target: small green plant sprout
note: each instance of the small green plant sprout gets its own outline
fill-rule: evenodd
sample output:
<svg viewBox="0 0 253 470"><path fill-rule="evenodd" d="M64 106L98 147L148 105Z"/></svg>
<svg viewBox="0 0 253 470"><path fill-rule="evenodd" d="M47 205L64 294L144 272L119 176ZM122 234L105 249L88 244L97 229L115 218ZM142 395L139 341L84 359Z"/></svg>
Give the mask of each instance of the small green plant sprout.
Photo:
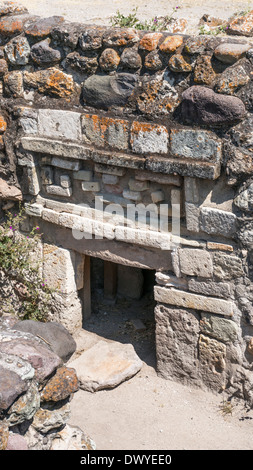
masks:
<svg viewBox="0 0 253 470"><path fill-rule="evenodd" d="M223 416L232 415L234 407L230 400L225 400L223 397L223 400L220 406L219 405L220 412L221 412Z"/></svg>
<svg viewBox="0 0 253 470"><path fill-rule="evenodd" d="M46 321L49 308L52 291L48 287L45 279L43 279L42 270L42 256L38 256L39 247L41 246L41 237L40 230L38 226L33 227L29 234L22 234L20 231L20 224L26 217L25 210L20 206L18 214L7 213L7 219L0 227L0 268L8 278L14 281L14 285L19 286L17 287L18 297L21 305L16 313L22 319L31 319L41 321ZM3 300L0 295L1 303Z"/></svg>
<svg viewBox="0 0 253 470"><path fill-rule="evenodd" d="M156 16L149 20L141 21L137 16L138 7L134 8L130 14L126 15L123 14L118 10L115 15L111 17L110 22L112 26L124 28L125 27L131 27L137 30L152 31L165 31L168 26L175 20L174 14L179 10L180 6L175 6L170 14L163 17Z"/></svg>
<svg viewBox="0 0 253 470"><path fill-rule="evenodd" d="M216 36L220 34L226 34L227 32L228 26L220 25L212 29L207 25L201 25L199 28L199 35L212 35Z"/></svg>

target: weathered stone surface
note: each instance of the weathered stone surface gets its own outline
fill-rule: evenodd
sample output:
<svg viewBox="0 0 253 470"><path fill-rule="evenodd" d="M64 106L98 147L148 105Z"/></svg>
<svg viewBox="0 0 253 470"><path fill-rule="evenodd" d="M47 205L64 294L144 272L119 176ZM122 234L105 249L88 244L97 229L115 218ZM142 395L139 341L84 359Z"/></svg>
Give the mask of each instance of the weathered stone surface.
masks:
<svg viewBox="0 0 253 470"><path fill-rule="evenodd" d="M209 295L217 297L225 298L229 298L231 294L230 283L208 281L202 281L195 279L190 279L188 282L188 286L190 291L208 296Z"/></svg>
<svg viewBox="0 0 253 470"><path fill-rule="evenodd" d="M226 254L219 253L219 254L214 255L214 273L217 278L221 280L229 280L243 276L243 269L241 259L235 256L226 255Z"/></svg>
<svg viewBox="0 0 253 470"><path fill-rule="evenodd" d="M5 200L6 199L21 201L22 199L22 194L20 190L20 189L15 186L8 184L8 182L0 178L0 198Z"/></svg>
<svg viewBox="0 0 253 470"><path fill-rule="evenodd" d="M212 57L208 55L201 55L196 59L196 64L194 68L194 82L198 84L210 86L212 86L215 84L216 74L212 66Z"/></svg>
<svg viewBox="0 0 253 470"><path fill-rule="evenodd" d="M130 125L128 121L121 119L100 116L96 115L84 114L82 117L82 128L83 136L84 140L91 144L94 144L99 147L103 147L107 145L123 150L128 148L129 132L129 127Z"/></svg>
<svg viewBox="0 0 253 470"><path fill-rule="evenodd" d="M75 89L73 77L71 75L67 74L56 68L53 67L35 72L24 72L24 82L27 87L33 88L41 93L47 93L52 96L60 98L66 98L72 95Z"/></svg>
<svg viewBox="0 0 253 470"><path fill-rule="evenodd" d="M138 43L139 39L139 38L138 34L136 30L132 28L111 28L103 34L103 45L107 46L108 47L123 47L127 46L128 47L132 46L137 43Z"/></svg>
<svg viewBox="0 0 253 470"><path fill-rule="evenodd" d="M242 65L239 62L234 65L230 67L226 68L226 69L217 79L215 87L215 91L226 94L231 95L235 94L242 87L246 85L250 81L250 77Z"/></svg>
<svg viewBox="0 0 253 470"><path fill-rule="evenodd" d="M7 410L17 397L27 390L28 386L26 382L15 372L7 369L1 365L0 366L0 410Z"/></svg>
<svg viewBox="0 0 253 470"><path fill-rule="evenodd" d="M206 313L201 315L200 325L200 329L203 334L209 335L225 343L235 342L238 338L239 329L237 325L234 321Z"/></svg>
<svg viewBox="0 0 253 470"><path fill-rule="evenodd" d="M92 439L83 432L80 428L67 425L60 431L58 431L51 444L50 450L60 450L64 451L69 450L71 451L76 450L80 451L83 450L96 450L96 445Z"/></svg>
<svg viewBox="0 0 253 470"><path fill-rule="evenodd" d="M208 278L212 277L213 270L212 263L212 259L210 255L207 251L199 249L194 249L184 248L178 250L179 257L180 269L183 274Z"/></svg>
<svg viewBox="0 0 253 470"><path fill-rule="evenodd" d="M215 208L203 207L200 212L200 228L205 232L211 234L217 234L222 235L226 237L232 237L235 235L237 227L237 219L236 215L230 212L220 210Z"/></svg>
<svg viewBox="0 0 253 470"><path fill-rule="evenodd" d="M171 143L171 153L177 156L185 158L192 159L207 161L219 161L221 158L221 142L211 131L188 129L171 129L170 139Z"/></svg>
<svg viewBox="0 0 253 470"><path fill-rule="evenodd" d="M8 440L6 450L14 450L18 451L23 450L28 450L28 445L26 440L21 434L10 432L8 438Z"/></svg>
<svg viewBox="0 0 253 470"><path fill-rule="evenodd" d="M22 72L17 70L18 71L12 71L5 74L3 78L4 84L4 90L7 95L12 95L14 98L23 97L24 90L23 85L23 76Z"/></svg>
<svg viewBox="0 0 253 470"><path fill-rule="evenodd" d="M144 64L147 69L153 71L157 71L163 68L163 62L161 56L159 52L155 50L156 51L151 51L150 54L149 52L145 58Z"/></svg>
<svg viewBox="0 0 253 470"><path fill-rule="evenodd" d="M42 66L53 65L61 61L61 55L60 51L51 47L50 46L50 42L51 42L49 38L46 38L46 39L37 43L32 46L31 51L31 57L32 59L37 65Z"/></svg>
<svg viewBox="0 0 253 470"><path fill-rule="evenodd" d="M159 375L167 379L175 378L184 382L198 382L197 357L197 346L199 331L199 318L197 314L192 311L188 310L172 308L162 305L157 305L155 309L156 328L157 360L157 371Z"/></svg>
<svg viewBox="0 0 253 470"><path fill-rule="evenodd" d="M168 149L168 143L169 135L167 130L165 126L155 124L151 124L142 122L134 121L131 127L131 132L130 141L133 152L138 153L167 153Z"/></svg>
<svg viewBox="0 0 253 470"><path fill-rule="evenodd" d="M180 54L174 54L169 60L168 65L169 69L173 72L183 72L187 73L192 71L192 67L191 63L187 60L187 58Z"/></svg>
<svg viewBox="0 0 253 470"><path fill-rule="evenodd" d="M139 48L150 52L151 51L155 50L157 47L159 42L163 36L162 33L158 32L153 32L155 33L146 33L142 38L140 41L139 46Z"/></svg>
<svg viewBox="0 0 253 470"><path fill-rule="evenodd" d="M68 422L70 415L70 410L68 402L67 404L58 409L53 410L49 410L40 408L34 415L33 420L32 427L36 430L43 434L46 434L51 431L60 428Z"/></svg>
<svg viewBox="0 0 253 470"><path fill-rule="evenodd" d="M184 50L187 54L192 55L203 53L205 51L207 40L207 38L197 37L191 37L187 39L184 46Z"/></svg>
<svg viewBox="0 0 253 470"><path fill-rule="evenodd" d="M18 358L22 359L30 364L34 370L38 382L42 382L45 378L52 374L61 363L61 359L46 346L44 346L34 338L34 339L24 337L14 337L9 341L5 341L1 343L0 347L0 351L3 353L17 356Z"/></svg>
<svg viewBox="0 0 253 470"><path fill-rule="evenodd" d="M6 450L9 436L9 429L7 423L2 421L1 423L0 421L0 450Z"/></svg>
<svg viewBox="0 0 253 470"><path fill-rule="evenodd" d="M120 57L117 52L114 49L110 48L106 48L102 53L99 60L99 64L102 70L106 72L110 72L116 70L118 66L120 61Z"/></svg>
<svg viewBox="0 0 253 470"><path fill-rule="evenodd" d="M253 208L253 183L251 183L248 187L248 188L238 194L238 195L234 200L234 204L240 209L247 212L252 210Z"/></svg>
<svg viewBox="0 0 253 470"><path fill-rule="evenodd" d="M128 73L120 73L113 76L92 76L85 80L83 87L83 97L84 101L93 106L98 108L107 109L113 106L122 106L126 103L134 88L137 80L136 76Z"/></svg>
<svg viewBox="0 0 253 470"><path fill-rule="evenodd" d="M168 115L168 113L173 112L179 103L179 96L177 91L175 87L171 85L168 81L163 79L162 76L146 76L144 75L142 80L139 82L130 98L130 104L132 104L136 107L139 112L148 116L152 115L153 116Z"/></svg>
<svg viewBox="0 0 253 470"><path fill-rule="evenodd" d="M217 47L214 52L215 57L220 61L226 64L230 65L236 62L240 59L245 56L247 51L252 47L248 44L236 43L238 44L227 43L223 43L218 46Z"/></svg>
<svg viewBox="0 0 253 470"><path fill-rule="evenodd" d="M32 418L40 406L40 398L38 388L36 384L32 383L29 387L25 394L21 395L12 405L8 410L7 417L9 426L13 426L21 423Z"/></svg>
<svg viewBox="0 0 253 470"><path fill-rule="evenodd" d="M27 64L29 60L30 50L30 46L28 40L24 37L20 36L7 43L4 49L5 50L5 54L9 62L13 65L25 65Z"/></svg>
<svg viewBox="0 0 253 470"><path fill-rule="evenodd" d="M133 70L134 71L140 69L142 66L142 59L135 47L130 47L132 48L128 48L124 49L120 57L120 66L122 66L127 69Z"/></svg>
<svg viewBox="0 0 253 470"><path fill-rule="evenodd" d="M68 364L70 367L75 369L80 382L80 388L92 392L104 389L113 388L136 374L142 368L142 362L136 354L132 345L100 340L93 346L82 354L76 359Z"/></svg>
<svg viewBox="0 0 253 470"><path fill-rule="evenodd" d="M48 18L40 18L31 24L25 30L26 35L30 38L37 40L42 39L46 37L51 33L52 29L64 22L64 18L61 16L52 16Z"/></svg>
<svg viewBox="0 0 253 470"><path fill-rule="evenodd" d="M155 294L155 300L160 303L182 307L189 309L200 310L218 314L222 315L231 316L233 315L233 303L222 299L211 298L174 289L168 289L165 287L155 286L154 290Z"/></svg>
<svg viewBox="0 0 253 470"><path fill-rule="evenodd" d="M1 58L0 61L0 77L3 77L4 74L8 72L8 65L5 59L3 58Z"/></svg>
<svg viewBox="0 0 253 470"><path fill-rule="evenodd" d="M229 34L239 35L244 36L252 36L253 34L253 11L251 11L245 15L237 17L230 22L228 30Z"/></svg>
<svg viewBox="0 0 253 470"><path fill-rule="evenodd" d="M71 23L65 22L60 22L59 24L55 24L51 32L51 36L55 43L67 48L71 50L75 49L77 45L82 32L83 32L83 24L76 23L72 22ZM81 46L81 39L80 44Z"/></svg>
<svg viewBox="0 0 253 470"><path fill-rule="evenodd" d="M53 137L62 139L73 140L81 140L81 130L80 113L64 110L40 109L38 113L38 134L48 137Z"/></svg>
<svg viewBox="0 0 253 470"><path fill-rule="evenodd" d="M78 378L77 378L75 370L64 366L57 369L56 374L48 381L46 385L43 389L41 393L41 401L50 401L57 402L65 399L78 390L79 386Z"/></svg>
<svg viewBox="0 0 253 470"><path fill-rule="evenodd" d="M167 36L165 39L159 46L160 51L164 53L171 53L176 51L176 49L180 47L183 43L183 37L181 36Z"/></svg>
<svg viewBox="0 0 253 470"><path fill-rule="evenodd" d="M16 15L26 13L28 13L28 11L26 7L21 4L17 2L11 1L2 1L0 7L0 18L1 16L12 15Z"/></svg>
<svg viewBox="0 0 253 470"><path fill-rule="evenodd" d="M25 27L26 23L30 23L28 22L33 20L32 19L29 15L23 14L21 15L5 16L1 18L0 19L0 33L3 38L9 38L17 35L22 33Z"/></svg>
<svg viewBox="0 0 253 470"><path fill-rule="evenodd" d="M226 345L220 342L213 338L201 334L199 340L199 353L200 369L202 377L203 382L209 387L211 386L213 390L221 391L224 387L225 383L225 379L224 372L226 365Z"/></svg>
<svg viewBox="0 0 253 470"><path fill-rule="evenodd" d="M215 93L213 90L200 86L192 86L182 93L181 115L182 119L189 123L195 122L196 124L213 125L220 125L235 122L243 119L246 113L245 105L239 98L222 94Z"/></svg>
<svg viewBox="0 0 253 470"><path fill-rule="evenodd" d="M59 323L53 321L45 323L40 322L31 320L23 320L23 321L15 323L14 328L16 330L30 333L40 338L44 338L44 339L52 351L58 355L64 362L67 362L75 351L76 349L76 343L72 336L64 326Z"/></svg>
<svg viewBox="0 0 253 470"><path fill-rule="evenodd" d="M98 61L97 57L82 56L77 52L72 52L67 55L67 56L65 60L66 65L66 69L70 68L78 71L88 73L89 75L95 73L98 67Z"/></svg>

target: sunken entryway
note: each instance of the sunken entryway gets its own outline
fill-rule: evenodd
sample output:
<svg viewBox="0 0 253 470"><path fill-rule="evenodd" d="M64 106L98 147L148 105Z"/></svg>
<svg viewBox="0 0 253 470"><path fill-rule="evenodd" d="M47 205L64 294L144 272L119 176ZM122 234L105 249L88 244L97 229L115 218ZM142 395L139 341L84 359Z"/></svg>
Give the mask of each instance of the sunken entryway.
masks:
<svg viewBox="0 0 253 470"><path fill-rule="evenodd" d="M90 278L91 300L91 314L89 318L83 320L83 328L87 331L95 333L103 338L126 344L131 343L141 360L149 365L154 366L156 361L155 332L155 325L154 312L155 304L153 291L155 279L155 271L126 266L102 260L98 258L90 258Z"/></svg>

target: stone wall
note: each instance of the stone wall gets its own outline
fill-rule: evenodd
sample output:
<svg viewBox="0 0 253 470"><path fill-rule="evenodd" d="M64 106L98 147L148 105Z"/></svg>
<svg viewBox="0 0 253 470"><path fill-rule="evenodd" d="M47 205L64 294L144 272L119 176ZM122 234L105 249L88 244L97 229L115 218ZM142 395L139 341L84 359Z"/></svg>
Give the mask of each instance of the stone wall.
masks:
<svg viewBox="0 0 253 470"><path fill-rule="evenodd" d="M0 18L2 96L1 101L1 192L4 209L22 198L27 210L28 224L40 226L44 234L44 269L50 284L57 289L60 307L54 318L73 330L82 326L82 310L88 301L88 275L85 270L90 256L126 265L156 270L155 299L157 303L156 313L157 372L165 378L179 380L216 391L225 390L252 403L252 355L253 329L252 306L252 153L252 75L253 71L252 38L228 36L203 36L193 37L177 34L139 31L68 23L62 17L34 18L22 10ZM159 216L159 229L150 225L149 233L132 219L130 224L126 212L128 204L151 206L150 212ZM180 235L173 233L173 225L180 205ZM112 216L112 204L122 208L122 212ZM168 232L163 229L163 223L172 229ZM163 208L169 209L164 217Z"/></svg>
<svg viewBox="0 0 253 470"><path fill-rule="evenodd" d="M68 421L70 417L70 401L74 394L79 388L79 381L74 369L66 366L66 362L70 359L75 351L76 345L72 337L62 325L55 322L41 323L29 320L25 321L20 321L10 316L3 316L0 322L0 450L95 450L95 444L81 429L69 425Z"/></svg>

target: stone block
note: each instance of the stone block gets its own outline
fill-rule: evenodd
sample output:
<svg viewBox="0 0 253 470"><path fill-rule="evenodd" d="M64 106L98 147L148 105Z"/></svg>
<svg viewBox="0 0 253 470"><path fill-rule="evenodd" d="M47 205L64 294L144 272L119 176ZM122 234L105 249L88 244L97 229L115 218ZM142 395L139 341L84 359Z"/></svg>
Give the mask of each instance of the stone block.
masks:
<svg viewBox="0 0 253 470"><path fill-rule="evenodd" d="M96 105L96 108L104 109L106 110L113 106L124 106L127 102L135 87L137 82L137 76L129 73L117 73L114 75L92 75L85 80L83 84L83 99L87 104L92 106Z"/></svg>
<svg viewBox="0 0 253 470"><path fill-rule="evenodd" d="M155 286L154 290L155 294L155 300L160 303L164 303L170 305L187 308L188 309L199 310L226 316L233 316L233 303L226 300L208 297L174 289L173 288L169 289L165 287Z"/></svg>
<svg viewBox="0 0 253 470"><path fill-rule="evenodd" d="M231 280L243 276L244 273L241 259L235 256L231 256L223 253L218 253L220 254L215 254L213 258L214 272L215 277L220 280Z"/></svg>
<svg viewBox="0 0 253 470"><path fill-rule="evenodd" d="M170 139L171 145L171 150L172 154L178 157L209 162L217 162L221 160L222 154L222 145L221 141L217 138L215 134L210 131L203 130L185 129L171 129Z"/></svg>
<svg viewBox="0 0 253 470"><path fill-rule="evenodd" d="M149 189L149 185L148 181L139 181L132 178L131 178L128 183L129 189L132 191L147 191L145 190Z"/></svg>
<svg viewBox="0 0 253 470"><path fill-rule="evenodd" d="M33 195L37 195L40 191L40 183L38 173L38 171L36 167L27 167L27 171L28 187L29 194Z"/></svg>
<svg viewBox="0 0 253 470"><path fill-rule="evenodd" d="M60 178L60 184L63 188L67 189L65 188L70 188L71 186L71 180L69 176L67 175L61 175Z"/></svg>
<svg viewBox="0 0 253 470"><path fill-rule="evenodd" d="M82 127L83 137L86 142L99 146L103 147L107 145L123 150L128 148L129 130L129 122L125 120L108 117L100 116L96 115L84 114L82 117Z"/></svg>
<svg viewBox="0 0 253 470"><path fill-rule="evenodd" d="M43 274L47 284L50 288L54 289L62 293L67 294L71 293L76 291L76 280L75 273L76 257L75 252L62 248L52 245L44 244L44 251Z"/></svg>
<svg viewBox="0 0 253 470"><path fill-rule="evenodd" d="M94 169L95 172L100 173L109 174L117 176L124 176L126 172L126 169L122 167L119 167L111 165L105 165L97 163L96 162Z"/></svg>
<svg viewBox="0 0 253 470"><path fill-rule="evenodd" d="M91 181L92 177L92 171L88 170L80 170L78 171L74 171L72 177L73 175L73 179L77 180L86 181Z"/></svg>
<svg viewBox="0 0 253 470"><path fill-rule="evenodd" d="M224 343L229 343L237 341L239 333L239 329L236 323L229 319L223 318L207 313L201 314L200 327L201 332L205 334L215 338L220 341Z"/></svg>
<svg viewBox="0 0 253 470"><path fill-rule="evenodd" d="M53 169L51 166L44 166L46 167L42 167L41 172L41 176L43 184L53 184L54 180Z"/></svg>
<svg viewBox="0 0 253 470"><path fill-rule="evenodd" d="M106 185L116 185L118 183L119 179L117 175L103 174L102 177L102 182Z"/></svg>
<svg viewBox="0 0 253 470"><path fill-rule="evenodd" d="M56 167L74 171L78 171L80 168L80 162L75 162L62 159L61 159L57 157L53 157L52 160L52 166L56 166Z"/></svg>
<svg viewBox="0 0 253 470"><path fill-rule="evenodd" d="M31 204L27 203L26 202L25 207L26 214L32 216L37 217L41 217L43 208L44 207L40 204L35 203Z"/></svg>
<svg viewBox="0 0 253 470"><path fill-rule="evenodd" d="M201 334L199 338L198 350L199 350L200 373L201 373L203 382L214 390L220 391L224 388L225 384L225 379L224 372L226 365L226 345L223 343L207 336Z"/></svg>
<svg viewBox="0 0 253 470"><path fill-rule="evenodd" d="M52 223L57 225L59 221L59 213L51 209L45 208L44 208L41 215L43 220L48 221L46 222Z"/></svg>
<svg viewBox="0 0 253 470"><path fill-rule="evenodd" d="M185 202L185 210L186 224L187 230L194 232L199 232L199 220L200 210L198 206L192 203Z"/></svg>
<svg viewBox="0 0 253 470"><path fill-rule="evenodd" d="M27 64L29 60L30 50L30 46L28 41L25 37L19 36L15 38L9 42L8 42L4 48L5 53L7 58L11 65L18 66Z"/></svg>
<svg viewBox="0 0 253 470"><path fill-rule="evenodd" d="M157 369L158 375L164 378L180 380L184 383L191 382L198 382L198 370L197 366L198 358L199 318L198 314L190 310L170 307L163 305L157 305L155 309L156 331L156 341Z"/></svg>
<svg viewBox="0 0 253 470"><path fill-rule="evenodd" d="M228 245L223 243L211 242L207 242L207 249L212 250L222 251L226 251L233 252L233 250L234 250L232 245Z"/></svg>
<svg viewBox="0 0 253 470"><path fill-rule="evenodd" d="M71 197L72 193L72 189L70 188L65 188L61 186L55 185L47 185L46 188L46 192L49 194L62 197Z"/></svg>
<svg viewBox="0 0 253 470"><path fill-rule="evenodd" d="M230 212L208 207L203 207L200 211L200 229L209 234L215 234L222 235L226 237L232 237L235 235L237 226L237 219L236 215Z"/></svg>
<svg viewBox="0 0 253 470"><path fill-rule="evenodd" d="M155 204L164 200L165 199L164 192L161 190L156 190L158 191L153 191L151 194L151 198L153 203Z"/></svg>
<svg viewBox="0 0 253 470"><path fill-rule="evenodd" d="M84 181L83 183L82 181L82 190L86 192L99 192L100 190L100 183L98 182L88 182Z"/></svg>
<svg viewBox="0 0 253 470"><path fill-rule="evenodd" d="M77 140L81 139L81 130L80 113L64 110L40 109L38 112L38 133L42 136L64 139L69 140Z"/></svg>
<svg viewBox="0 0 253 470"><path fill-rule="evenodd" d="M147 153L162 154L167 154L168 150L169 133L165 126L160 125L156 124L151 124L142 122L134 121L131 127L131 132L130 141L132 149L134 153L139 153L143 154Z"/></svg>
<svg viewBox="0 0 253 470"><path fill-rule="evenodd" d="M207 251L199 249L181 248L178 250L180 269L181 273L188 275L208 278L212 277L213 271L212 259L210 254Z"/></svg>
<svg viewBox="0 0 253 470"><path fill-rule="evenodd" d="M141 197L141 193L139 191L123 190L123 197L126 199L137 202L140 202L142 198Z"/></svg>
<svg viewBox="0 0 253 470"><path fill-rule="evenodd" d="M181 186L182 184L182 178L178 175L168 175L156 173L156 174L151 172L145 171L139 171L141 172L136 171L135 175L135 179L137 180L144 181L148 180L149 181L158 183L164 185Z"/></svg>
<svg viewBox="0 0 253 470"><path fill-rule="evenodd" d="M186 202L191 203L197 204L199 201L199 194L198 181L196 178L186 177L184 179L184 188L185 198Z"/></svg>
<svg viewBox="0 0 253 470"><path fill-rule="evenodd" d="M190 279L188 282L188 286L190 291L197 293L199 293L204 295L225 298L229 298L231 294L231 288L229 283L220 282L208 281L202 281L195 279Z"/></svg>

